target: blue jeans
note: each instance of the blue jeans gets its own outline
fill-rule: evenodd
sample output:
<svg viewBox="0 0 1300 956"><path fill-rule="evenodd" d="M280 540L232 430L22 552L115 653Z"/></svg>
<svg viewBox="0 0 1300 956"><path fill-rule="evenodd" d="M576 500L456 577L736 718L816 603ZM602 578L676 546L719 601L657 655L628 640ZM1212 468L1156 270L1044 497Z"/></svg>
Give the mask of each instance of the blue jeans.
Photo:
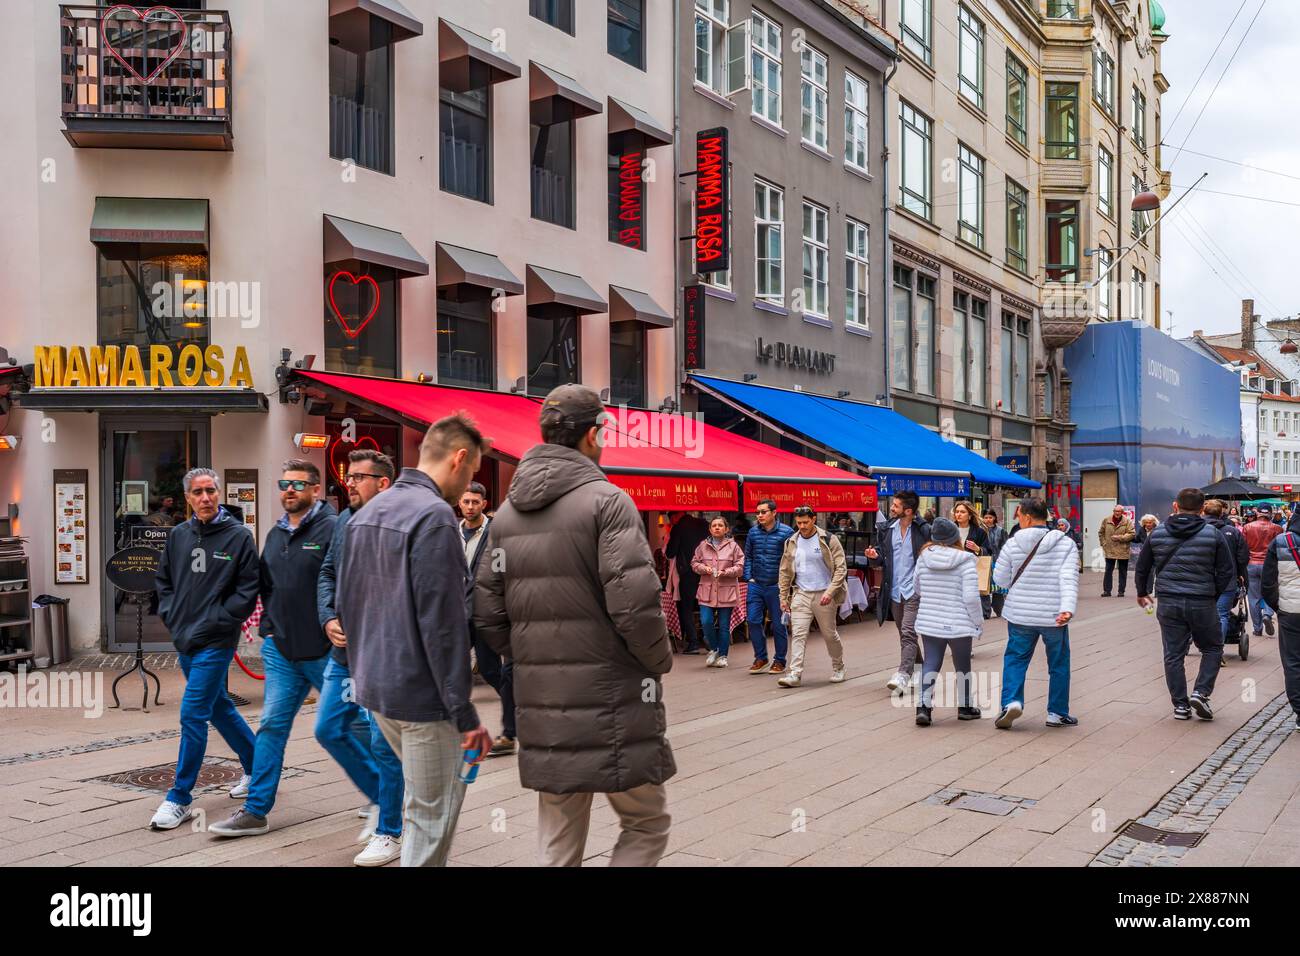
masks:
<svg viewBox="0 0 1300 956"><path fill-rule="evenodd" d="M1226 640L1229 628L1229 617L1237 598L1238 588L1234 587L1219 596L1216 602L1217 611L1220 624L1221 636Z"/></svg>
<svg viewBox="0 0 1300 956"><path fill-rule="evenodd" d="M1253 633L1256 637L1262 633L1262 622L1261 617L1272 617L1274 612L1262 599L1262 580L1263 564L1249 564L1248 569L1248 601Z"/></svg>
<svg viewBox="0 0 1300 956"><path fill-rule="evenodd" d="M327 654L313 660L289 661L279 652L272 637L263 640L263 660L265 676L264 701L260 724L256 736L256 755L245 809L256 816L265 817L273 807L283 767L284 752L294 720L311 687L321 692L325 667L330 658Z"/></svg>
<svg viewBox="0 0 1300 956"><path fill-rule="evenodd" d="M747 618L748 628L756 659L762 661L768 660L766 635L763 628L764 610L770 614L774 645L774 661L784 664L786 660L787 644L787 631L782 619L782 612L780 608L779 587L776 583L768 585L753 583L748 585L747 598Z"/></svg>
<svg viewBox="0 0 1300 956"><path fill-rule="evenodd" d="M730 623L733 608L729 607L714 608L701 604L700 609L701 621L703 628L705 641L709 648L724 657L728 655L731 641L730 636Z"/></svg>
<svg viewBox="0 0 1300 956"><path fill-rule="evenodd" d="M330 658L325 668L315 731L316 740L337 761L354 784L379 811L376 834L399 837L402 830L402 805L404 786L401 764L376 725L354 699L355 691L347 667Z"/></svg>
<svg viewBox="0 0 1300 956"><path fill-rule="evenodd" d="M180 707L181 737L174 784L165 799L184 806L190 805L192 792L206 751L209 721L238 757L245 773L251 775L254 764L255 745L253 733L226 693L225 680L234 655L234 648L203 648L192 655L178 654L178 661L187 681Z"/></svg>
<svg viewBox="0 0 1300 956"><path fill-rule="evenodd" d="M1041 628L1008 623L1008 640L1004 655L1003 685L1001 703L1003 708L1012 701L1024 702L1026 673L1038 640L1041 635L1046 651L1049 675L1048 712L1065 717L1069 713L1070 653L1067 626Z"/></svg>

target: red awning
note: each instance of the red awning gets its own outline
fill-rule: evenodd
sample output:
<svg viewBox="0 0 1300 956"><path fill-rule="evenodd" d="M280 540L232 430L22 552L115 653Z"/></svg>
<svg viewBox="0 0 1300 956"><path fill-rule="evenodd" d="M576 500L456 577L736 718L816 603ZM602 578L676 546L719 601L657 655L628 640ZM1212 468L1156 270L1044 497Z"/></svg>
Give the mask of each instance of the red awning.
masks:
<svg viewBox="0 0 1300 956"><path fill-rule="evenodd" d="M601 465L612 481L628 492L640 510L735 510L740 503L740 481L744 483L744 510L752 511L760 498L773 498L781 511L806 503L819 510L859 511L876 509L876 488L872 480L848 477L822 464L711 426L692 416L611 407L611 421L605 430ZM437 419L457 411L465 411L493 441L492 455L515 464L540 438L537 421L540 401L519 395L346 374L304 371L296 373L314 385L343 393L361 407L416 428L424 428Z"/></svg>

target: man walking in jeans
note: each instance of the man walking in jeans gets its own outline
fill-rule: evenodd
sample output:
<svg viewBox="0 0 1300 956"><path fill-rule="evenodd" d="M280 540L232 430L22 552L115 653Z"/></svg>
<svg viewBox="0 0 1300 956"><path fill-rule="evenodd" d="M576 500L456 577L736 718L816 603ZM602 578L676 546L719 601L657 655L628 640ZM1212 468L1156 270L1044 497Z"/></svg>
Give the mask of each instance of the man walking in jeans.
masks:
<svg viewBox="0 0 1300 956"><path fill-rule="evenodd" d="M877 604L877 622L882 625L887 615L892 615L900 637L900 667L887 684L890 691L901 692L908 686L920 654L915 622L919 601L914 584L915 558L930 539L930 525L915 516L920 500L914 491L903 490L891 497L890 520L877 534L879 546L868 548L865 553L872 566L885 568Z"/></svg>
<svg viewBox="0 0 1300 956"><path fill-rule="evenodd" d="M1020 503L1018 514L1019 532L1008 539L1001 550L993 571L993 582L1009 591L1002 614L1008 625L1008 639L1004 655L1001 709L994 726L1007 730L1024 711L1026 674L1039 638L1043 640L1047 658L1049 677L1047 727L1075 726L1079 721L1069 714L1070 662L1068 626L1076 607L1078 589L1077 546L1067 533L1047 528L1047 505L1039 498L1027 498Z"/></svg>
<svg viewBox="0 0 1300 956"><path fill-rule="evenodd" d="M1209 702L1221 664L1223 644L1216 605L1217 598L1236 583L1236 568L1231 549L1223 534L1201 516L1205 495L1194 487L1180 490L1175 503L1177 512L1150 534L1137 559L1136 576L1139 604L1145 608L1152 603L1153 584L1158 601L1157 616L1163 636L1165 677L1174 708L1174 719L1187 720L1193 712L1202 720L1214 718ZM1185 657L1193 641L1202 655L1193 693L1188 699L1185 666Z"/></svg>
<svg viewBox="0 0 1300 956"><path fill-rule="evenodd" d="M749 531L745 541L744 577L747 582L747 625L755 657L749 671L750 675L766 673L781 674L786 670L787 632L780 607L779 570L785 543L794 533L791 527L778 521L775 501L765 498L756 506L757 526ZM764 611L770 616L774 646L774 655L769 665L764 624Z"/></svg>
<svg viewBox="0 0 1300 956"><path fill-rule="evenodd" d="M1263 565L1270 545L1281 532L1282 528L1271 520L1271 509L1268 504L1258 506L1254 519L1244 525L1242 529L1249 551L1248 582L1248 602L1252 625L1253 636L1259 637L1264 630L1271 636L1274 632L1273 609L1262 598L1262 579Z"/></svg>
<svg viewBox="0 0 1300 956"><path fill-rule="evenodd" d="M180 709L181 737L174 784L149 824L155 830L172 830L191 816L191 794L206 751L209 721L237 755L245 772L241 784L246 787L254 768L255 744L253 733L226 693L225 682L243 623L253 611L258 596L259 564L256 545L249 531L219 506L220 484L216 471L195 467L184 476L182 485L193 516L171 530L162 554L156 578L159 617L170 632L186 682Z"/></svg>

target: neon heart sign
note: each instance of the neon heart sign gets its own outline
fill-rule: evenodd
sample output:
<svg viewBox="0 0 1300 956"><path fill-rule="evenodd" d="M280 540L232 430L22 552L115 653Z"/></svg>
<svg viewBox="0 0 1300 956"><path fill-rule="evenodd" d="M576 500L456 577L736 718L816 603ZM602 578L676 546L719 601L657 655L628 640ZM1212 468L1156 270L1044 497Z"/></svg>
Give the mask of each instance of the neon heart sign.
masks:
<svg viewBox="0 0 1300 956"><path fill-rule="evenodd" d="M124 4L119 4L109 8L100 20L100 33L103 46L132 76L145 83L152 82L177 58L186 47L188 36L188 26L178 12L168 6L156 6L143 10ZM170 14L181 27L180 40L175 46L147 76L142 76L130 62L116 48L115 43L122 39L122 31L118 32L117 40L111 40L108 35L107 28L111 19L127 19L121 14L129 14L140 22L143 29L151 19L160 23L162 19L157 14Z"/></svg>
<svg viewBox="0 0 1300 956"><path fill-rule="evenodd" d="M380 289L374 278L368 275L356 276L347 271L341 270L331 276L328 287L328 301L340 328L347 337L353 339L357 338L379 309L380 301ZM354 285L368 283L372 290L372 305L354 330L349 324L348 320L338 306L335 297L335 284L344 277Z"/></svg>
<svg viewBox="0 0 1300 956"><path fill-rule="evenodd" d="M358 450L368 447L377 452L381 451L377 441L372 437L367 435L359 437L354 443L344 443L341 437L335 438L327 452L327 460L332 471L336 474L340 485L345 485L345 476L348 464L347 455L344 451L344 444L350 445L346 452Z"/></svg>

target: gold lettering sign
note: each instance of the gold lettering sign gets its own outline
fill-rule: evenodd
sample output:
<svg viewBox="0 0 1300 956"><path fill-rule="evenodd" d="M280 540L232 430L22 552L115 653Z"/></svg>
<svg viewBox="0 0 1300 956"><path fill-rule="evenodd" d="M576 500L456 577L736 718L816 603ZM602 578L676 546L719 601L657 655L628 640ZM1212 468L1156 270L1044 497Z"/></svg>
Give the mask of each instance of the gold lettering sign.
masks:
<svg viewBox="0 0 1300 956"><path fill-rule="evenodd" d="M191 344L183 347L178 354L172 346L149 345L147 367L138 346L93 346L88 350L81 346L36 346L35 351L35 387L163 387L194 386L252 388L253 384L246 348L237 346L227 378L222 347L210 344L204 348Z"/></svg>

